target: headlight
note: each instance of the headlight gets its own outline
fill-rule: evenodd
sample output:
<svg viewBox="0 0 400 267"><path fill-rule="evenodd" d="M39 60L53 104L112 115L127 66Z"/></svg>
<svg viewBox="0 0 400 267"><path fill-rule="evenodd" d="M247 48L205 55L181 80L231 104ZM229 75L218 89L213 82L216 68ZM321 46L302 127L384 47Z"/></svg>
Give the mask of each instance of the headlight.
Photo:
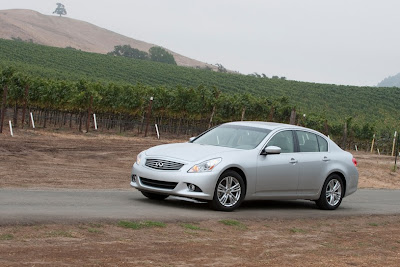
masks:
<svg viewBox="0 0 400 267"><path fill-rule="evenodd" d="M209 172L211 172L222 160L222 158L215 158L217 159L212 159L193 166L188 172L189 173Z"/></svg>
<svg viewBox="0 0 400 267"><path fill-rule="evenodd" d="M142 152L137 155L136 164L139 165L140 165L141 160L143 152Z"/></svg>

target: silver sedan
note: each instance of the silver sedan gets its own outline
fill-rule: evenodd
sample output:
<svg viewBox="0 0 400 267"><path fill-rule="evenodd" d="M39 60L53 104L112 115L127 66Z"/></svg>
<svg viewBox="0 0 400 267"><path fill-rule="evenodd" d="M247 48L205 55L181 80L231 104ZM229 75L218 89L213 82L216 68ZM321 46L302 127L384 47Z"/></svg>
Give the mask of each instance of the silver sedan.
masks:
<svg viewBox="0 0 400 267"><path fill-rule="evenodd" d="M235 209L245 200L267 199L272 200L280 199L285 200L301 199L312 200L322 209L333 210L339 207L343 198L357 191L358 179L357 162L350 153L344 151L331 140L319 132L310 129L297 126L276 123L260 122L231 122L219 126L207 131L185 143L168 144L153 147L138 154L131 173L131 186L138 189L145 196L151 199L163 200L171 195L208 201L213 209L224 211L231 211Z"/></svg>

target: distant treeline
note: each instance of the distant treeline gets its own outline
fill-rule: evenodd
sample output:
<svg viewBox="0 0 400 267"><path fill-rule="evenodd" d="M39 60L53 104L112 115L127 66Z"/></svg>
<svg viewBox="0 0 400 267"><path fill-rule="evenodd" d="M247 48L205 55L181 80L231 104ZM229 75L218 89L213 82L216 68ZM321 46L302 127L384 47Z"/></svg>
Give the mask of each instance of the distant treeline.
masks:
<svg viewBox="0 0 400 267"><path fill-rule="evenodd" d="M109 52L108 55L116 56L120 56L134 59L145 60L150 60L156 62L164 63L168 64L177 65L175 60L172 54L165 50L164 48L156 46L152 47L149 49L149 53L133 48L129 45L117 45L119 46L115 46L113 51Z"/></svg>

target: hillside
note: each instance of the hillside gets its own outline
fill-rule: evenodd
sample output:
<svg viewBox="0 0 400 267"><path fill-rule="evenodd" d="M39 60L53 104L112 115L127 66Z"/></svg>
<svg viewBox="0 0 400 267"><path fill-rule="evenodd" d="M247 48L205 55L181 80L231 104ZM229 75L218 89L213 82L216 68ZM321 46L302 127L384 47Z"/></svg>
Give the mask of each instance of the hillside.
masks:
<svg viewBox="0 0 400 267"><path fill-rule="evenodd" d="M155 45L127 37L86 22L64 17L44 15L38 12L30 10L0 10L0 38L9 40L16 38L44 45L63 48L70 47L84 51L105 54L113 50L115 45L129 45L134 48L147 52L151 47ZM172 53L178 65L190 67L203 67L207 66L215 68L216 67L181 55L169 50Z"/></svg>
<svg viewBox="0 0 400 267"><path fill-rule="evenodd" d="M393 76L390 76L381 81L377 86L380 87L400 87L400 73L397 74Z"/></svg>
<svg viewBox="0 0 400 267"><path fill-rule="evenodd" d="M178 85L195 88L201 85L211 87L215 86L223 92L230 94L237 93L249 93L255 96L262 96L267 97L271 100L286 96L289 100L291 105L296 107L299 112L325 117L331 122L343 122L346 117L353 117L355 123L373 122L378 128L393 127L397 123L400 113L398 106L400 99L400 88L363 87L330 85L262 78L235 74L220 73L211 71L194 69L148 61L136 60L73 50L50 47L30 43L4 40L0 40L0 68L5 66L14 65L18 69L35 76L72 80L83 78L93 81L113 82L135 84L140 83L151 86L161 86L172 89Z"/></svg>

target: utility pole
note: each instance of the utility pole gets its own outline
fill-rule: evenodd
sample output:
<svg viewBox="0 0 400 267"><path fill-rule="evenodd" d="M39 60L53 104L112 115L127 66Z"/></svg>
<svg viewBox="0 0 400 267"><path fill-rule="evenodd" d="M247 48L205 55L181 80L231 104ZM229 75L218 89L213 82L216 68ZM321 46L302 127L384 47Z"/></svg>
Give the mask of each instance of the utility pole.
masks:
<svg viewBox="0 0 400 267"><path fill-rule="evenodd" d="M148 129L150 118L152 106L152 103L154 98L152 97L150 97L150 100L147 114L146 119L146 124L145 135L143 136L147 137Z"/></svg>

